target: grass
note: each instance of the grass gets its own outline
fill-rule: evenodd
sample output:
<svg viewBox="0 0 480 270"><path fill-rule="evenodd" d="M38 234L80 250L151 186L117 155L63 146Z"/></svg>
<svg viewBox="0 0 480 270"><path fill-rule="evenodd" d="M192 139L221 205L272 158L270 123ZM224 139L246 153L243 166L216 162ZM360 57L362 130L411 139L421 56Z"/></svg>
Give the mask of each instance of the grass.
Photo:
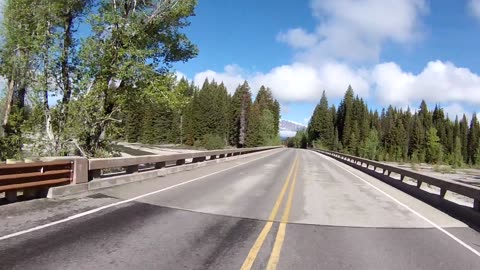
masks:
<svg viewBox="0 0 480 270"><path fill-rule="evenodd" d="M433 167L433 171L438 172L444 174L455 174L456 172L451 166L447 165L434 165Z"/></svg>

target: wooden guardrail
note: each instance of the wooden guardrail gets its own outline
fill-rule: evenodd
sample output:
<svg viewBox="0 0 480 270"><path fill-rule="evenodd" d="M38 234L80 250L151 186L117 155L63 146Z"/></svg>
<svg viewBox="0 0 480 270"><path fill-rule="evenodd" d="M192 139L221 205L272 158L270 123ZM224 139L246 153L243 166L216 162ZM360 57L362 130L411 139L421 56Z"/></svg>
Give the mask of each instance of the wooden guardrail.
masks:
<svg viewBox="0 0 480 270"><path fill-rule="evenodd" d="M182 154L162 155L151 155L132 157L102 158L90 159L88 160L89 180L102 177L114 171L116 171L121 174L130 174L139 172L142 169L160 169L169 166L182 165L188 163L196 163L214 159L246 154L278 148L281 146L273 146L270 147L243 148L239 149L217 150Z"/></svg>
<svg viewBox="0 0 480 270"><path fill-rule="evenodd" d="M316 151L344 162L352 165L357 165L365 171L368 170L372 173L376 173L382 176L390 177L391 173L395 173L401 176L399 180L401 182L407 177L416 180L418 190L423 183L438 187L440 191L439 197L443 199L445 197L447 190L464 196L473 199L472 209L480 213L480 187L478 187L450 180L436 178L404 169L374 161L349 155L331 151L315 150ZM376 170L381 168L382 172Z"/></svg>
<svg viewBox="0 0 480 270"><path fill-rule="evenodd" d="M24 193L41 188L45 188L68 184L72 181L73 173L73 162L67 160L65 161L37 162L33 163L24 163L16 164L0 165L0 192L5 192L7 199L12 200L16 200L16 195L17 191L24 191Z"/></svg>

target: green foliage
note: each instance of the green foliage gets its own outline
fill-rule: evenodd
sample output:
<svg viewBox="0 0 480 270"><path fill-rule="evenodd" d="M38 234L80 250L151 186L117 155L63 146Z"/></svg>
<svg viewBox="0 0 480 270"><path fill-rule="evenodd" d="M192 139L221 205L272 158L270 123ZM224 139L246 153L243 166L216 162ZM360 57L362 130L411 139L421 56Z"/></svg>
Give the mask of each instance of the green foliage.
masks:
<svg viewBox="0 0 480 270"><path fill-rule="evenodd" d="M316 107L310 121L308 128L308 134L310 142L318 140L317 144L319 143L324 147L332 148L334 144L334 135L335 137L334 126L333 115L328 105L328 101L324 90L320 103Z"/></svg>
<svg viewBox="0 0 480 270"><path fill-rule="evenodd" d="M105 156L110 152L109 142L122 136L129 141L143 140L152 142L171 141L183 141L183 136L179 122L194 90L185 79L177 81L169 72L173 63L188 60L196 56L199 50L189 40L182 29L190 25L188 18L194 14L196 0L170 1L147 1L121 2L81 0L41 0L37 1L9 0L5 2L3 31L4 41L0 47L1 74L14 86L8 89L8 93L13 93L12 108L23 110L27 92L32 94L32 115L19 119L15 117L14 112L6 113L10 132L16 120L15 134L5 133L9 137L39 137L35 143L41 154L63 155L70 154L81 154L87 156ZM75 29L80 21L90 26L91 34L81 40ZM48 98L55 94L60 100L54 105Z"/></svg>
<svg viewBox="0 0 480 270"><path fill-rule="evenodd" d="M469 164L474 165L478 165L478 163L476 163L477 159L477 150L479 146L480 132L480 126L476 116L476 114L473 114L470 125L470 128L468 132L467 143L467 159Z"/></svg>
<svg viewBox="0 0 480 270"><path fill-rule="evenodd" d="M424 162L435 163L447 163L454 167L460 167L467 163L473 165L480 164L480 124L474 113L469 125L464 114L460 120L451 121L440 106L436 105L433 111L429 111L426 101L422 101L417 112L413 113L410 109L404 110L390 106L380 112L370 110L365 102L353 93L353 89L349 86L337 110L333 106L328 110L328 103L325 92L313 113L307 129L309 142L313 147L327 149L360 156L381 161L391 161L420 163ZM293 139L286 144L296 144Z"/></svg>
<svg viewBox="0 0 480 270"><path fill-rule="evenodd" d="M451 156L449 164L454 168L457 168L462 167L463 163L462 151L462 147L460 138L457 136L455 139L455 143L454 150Z"/></svg>
<svg viewBox="0 0 480 270"><path fill-rule="evenodd" d="M377 159L378 153L378 149L380 142L378 136L378 131L371 129L368 136L364 143L364 145L362 148L363 152L363 156L369 159L373 160Z"/></svg>
<svg viewBox="0 0 480 270"><path fill-rule="evenodd" d="M246 143L247 131L248 125L248 121L252 104L250 88L246 80L243 84L238 86L232 98L230 106L230 144L239 147L243 147Z"/></svg>
<svg viewBox="0 0 480 270"><path fill-rule="evenodd" d="M430 128L427 134L427 146L426 150L427 154L427 162L435 164L440 163L443 161L443 148L441 144L440 143L440 139L437 134L437 130L434 127Z"/></svg>
<svg viewBox="0 0 480 270"><path fill-rule="evenodd" d="M287 139L286 144L289 147L301 148L306 149L308 145L308 137L307 132L302 130L303 131L298 131L295 136Z"/></svg>
<svg viewBox="0 0 480 270"><path fill-rule="evenodd" d="M220 136L216 134L205 134L202 139L202 147L203 147L208 150L222 149L225 147L225 143L224 139Z"/></svg>

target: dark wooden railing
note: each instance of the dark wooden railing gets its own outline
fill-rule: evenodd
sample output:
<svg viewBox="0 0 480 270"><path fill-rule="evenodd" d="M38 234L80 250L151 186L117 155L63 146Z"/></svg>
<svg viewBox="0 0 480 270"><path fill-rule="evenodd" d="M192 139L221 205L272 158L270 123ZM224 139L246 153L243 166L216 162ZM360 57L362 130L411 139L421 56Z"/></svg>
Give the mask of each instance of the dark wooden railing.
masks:
<svg viewBox="0 0 480 270"><path fill-rule="evenodd" d="M47 188L71 183L73 176L73 169L74 165L72 161L59 161L43 162L27 163L0 165L0 192L5 192L7 199L14 200L16 199L16 193L22 190L24 194L35 195L39 188Z"/></svg>

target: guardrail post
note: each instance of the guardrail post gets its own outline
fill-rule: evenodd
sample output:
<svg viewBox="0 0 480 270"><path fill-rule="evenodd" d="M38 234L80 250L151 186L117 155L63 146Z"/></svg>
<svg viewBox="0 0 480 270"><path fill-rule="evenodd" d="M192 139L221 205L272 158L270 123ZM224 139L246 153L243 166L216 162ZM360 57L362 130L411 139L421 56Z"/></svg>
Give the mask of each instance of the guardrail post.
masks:
<svg viewBox="0 0 480 270"><path fill-rule="evenodd" d="M72 157L73 165L72 163L73 169L72 167L73 172L72 177L72 184L79 184L88 183L88 159L84 157L74 157L73 159Z"/></svg>
<svg viewBox="0 0 480 270"><path fill-rule="evenodd" d="M443 188L442 187L440 191L440 195L443 199L445 197L447 190L448 189Z"/></svg>
<svg viewBox="0 0 480 270"><path fill-rule="evenodd" d="M16 202L18 198L17 197L17 191L15 190L11 191L6 191L5 194L5 199L9 202ZM15 164L18 162L15 160L11 159L7 159L6 162L6 164Z"/></svg>
<svg viewBox="0 0 480 270"><path fill-rule="evenodd" d="M138 165L134 165L128 166L126 168L126 173L128 174L137 173L139 170L139 165L137 164Z"/></svg>
<svg viewBox="0 0 480 270"><path fill-rule="evenodd" d="M158 162L156 163L155 164L155 169L161 169L165 167L166 166L166 162Z"/></svg>
<svg viewBox="0 0 480 270"><path fill-rule="evenodd" d="M185 163L185 159L179 159L181 160L177 160L176 163L177 167L179 165L184 165Z"/></svg>
<svg viewBox="0 0 480 270"><path fill-rule="evenodd" d="M194 159L193 157L192 163L196 163L205 161L206 159L206 157L195 157Z"/></svg>
<svg viewBox="0 0 480 270"><path fill-rule="evenodd" d="M417 188L420 188L423 182L419 180L417 180Z"/></svg>
<svg viewBox="0 0 480 270"><path fill-rule="evenodd" d="M94 170L90 170L88 176L89 181L94 180L92 179L97 179L101 177L101 169L96 169Z"/></svg>
<svg viewBox="0 0 480 270"><path fill-rule="evenodd" d="M6 191L5 193L5 197L8 202L16 202L17 200L17 191L15 190L13 191Z"/></svg>
<svg viewBox="0 0 480 270"><path fill-rule="evenodd" d="M400 177L400 181L403 181L405 177L405 175L401 175Z"/></svg>

